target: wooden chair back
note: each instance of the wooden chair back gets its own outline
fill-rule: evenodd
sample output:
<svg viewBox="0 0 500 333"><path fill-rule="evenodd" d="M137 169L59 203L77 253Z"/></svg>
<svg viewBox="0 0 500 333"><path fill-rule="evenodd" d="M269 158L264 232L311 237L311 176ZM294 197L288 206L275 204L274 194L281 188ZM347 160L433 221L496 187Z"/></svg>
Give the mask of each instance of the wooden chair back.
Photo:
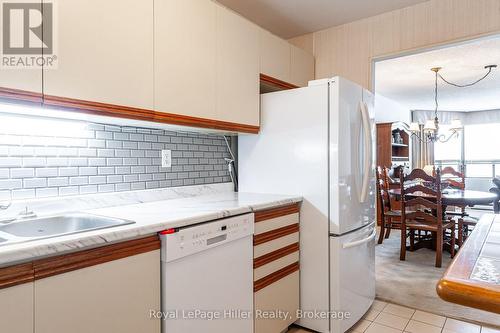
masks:
<svg viewBox="0 0 500 333"><path fill-rule="evenodd" d="M384 218L384 213L392 209L390 197L389 192L389 182L388 178L387 169L380 166L378 166L376 172L376 182L377 194L379 203L381 210L382 218Z"/></svg>
<svg viewBox="0 0 500 333"><path fill-rule="evenodd" d="M465 190L465 176L463 172L463 168L462 167L460 171L455 170L453 167L447 166L441 170L441 180L444 182L448 183L450 187L456 189Z"/></svg>
<svg viewBox="0 0 500 333"><path fill-rule="evenodd" d="M409 175L405 176L402 174L400 175L401 197L401 211L403 228L408 221L416 221L423 222L427 224L435 224L438 226L442 225L443 218L442 205L441 180L440 170L438 169L434 178L421 169L414 169ZM428 196L418 196L425 193Z"/></svg>

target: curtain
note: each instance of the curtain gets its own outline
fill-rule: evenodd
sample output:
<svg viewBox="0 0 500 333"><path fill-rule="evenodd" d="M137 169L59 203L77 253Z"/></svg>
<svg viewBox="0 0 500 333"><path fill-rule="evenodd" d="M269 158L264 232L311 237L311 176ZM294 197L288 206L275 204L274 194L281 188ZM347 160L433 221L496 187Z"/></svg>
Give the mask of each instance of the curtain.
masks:
<svg viewBox="0 0 500 333"><path fill-rule="evenodd" d="M421 141L416 137L412 135L412 169L416 168L423 169L428 165L434 165L434 143L426 143ZM424 137L423 126L424 125L420 125L420 134L419 132L420 137Z"/></svg>
<svg viewBox="0 0 500 333"><path fill-rule="evenodd" d="M500 110L488 110L484 111L467 111L469 112L461 111L438 111L438 116L441 124L449 124L452 120L457 119L461 120L463 124L472 125L478 124L495 123L500 123ZM425 123L425 121L434 118L434 111L424 110L412 110L412 121L414 122Z"/></svg>

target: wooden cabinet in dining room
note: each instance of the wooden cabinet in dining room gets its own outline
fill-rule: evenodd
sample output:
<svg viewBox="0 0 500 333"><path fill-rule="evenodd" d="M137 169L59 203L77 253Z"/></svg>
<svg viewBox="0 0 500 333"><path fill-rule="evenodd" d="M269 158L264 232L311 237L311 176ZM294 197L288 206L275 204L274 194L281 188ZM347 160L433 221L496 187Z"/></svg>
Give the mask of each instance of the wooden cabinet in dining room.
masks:
<svg viewBox="0 0 500 333"><path fill-rule="evenodd" d="M258 126L260 122L259 102L260 98L259 91L259 27L239 15L224 7L217 5L216 54L216 119L218 120L248 125Z"/></svg>
<svg viewBox="0 0 500 333"><path fill-rule="evenodd" d="M155 31L154 52L155 64L154 68L155 96L154 108L157 111L211 119L216 118L216 16L217 6L214 2L206 0L154 0L155 16L154 23Z"/></svg>
<svg viewBox="0 0 500 333"><path fill-rule="evenodd" d="M72 99L146 109L153 109L153 0L134 1L130 0L110 0L106 1L90 0L60 0L55 3L55 32L54 39L56 43L57 67L43 69L43 83L44 103L50 105L70 106L76 102L65 99Z"/></svg>

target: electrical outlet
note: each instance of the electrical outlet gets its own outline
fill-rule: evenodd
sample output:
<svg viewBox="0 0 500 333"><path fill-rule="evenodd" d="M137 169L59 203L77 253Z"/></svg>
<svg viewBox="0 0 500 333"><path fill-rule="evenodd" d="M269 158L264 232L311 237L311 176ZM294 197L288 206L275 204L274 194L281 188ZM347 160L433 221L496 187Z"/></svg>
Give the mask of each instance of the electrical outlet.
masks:
<svg viewBox="0 0 500 333"><path fill-rule="evenodd" d="M164 167L171 167L172 162L171 161L171 150L162 150L161 153L161 166Z"/></svg>

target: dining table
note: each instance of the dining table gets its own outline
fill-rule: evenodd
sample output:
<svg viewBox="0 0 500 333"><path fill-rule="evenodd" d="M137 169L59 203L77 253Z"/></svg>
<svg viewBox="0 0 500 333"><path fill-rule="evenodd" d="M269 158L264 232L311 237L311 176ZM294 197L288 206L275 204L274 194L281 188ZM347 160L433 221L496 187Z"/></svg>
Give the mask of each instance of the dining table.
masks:
<svg viewBox="0 0 500 333"><path fill-rule="evenodd" d="M444 189L442 192L441 202L442 200L443 211L446 211L448 206L471 207L478 205L488 205L498 200L497 194L484 191L453 189ZM418 242L413 248L407 247L408 250L413 251L426 247L434 250L435 242L430 239L426 239L425 241ZM399 201L401 200L401 188L393 188L388 191L391 197ZM412 198L421 197L431 200L435 196L421 192L415 192L410 195ZM446 245L444 248L450 251L450 250Z"/></svg>
<svg viewBox="0 0 500 333"><path fill-rule="evenodd" d="M483 191L470 190L450 189L446 189L442 191L442 206L465 206L472 207L478 205L487 205L493 203L497 199L497 195L494 193ZM389 189L389 194L395 198L396 200L400 200L401 196L401 188L395 188L390 190ZM410 196L417 197L432 198L432 195L427 194L422 192L415 192Z"/></svg>

